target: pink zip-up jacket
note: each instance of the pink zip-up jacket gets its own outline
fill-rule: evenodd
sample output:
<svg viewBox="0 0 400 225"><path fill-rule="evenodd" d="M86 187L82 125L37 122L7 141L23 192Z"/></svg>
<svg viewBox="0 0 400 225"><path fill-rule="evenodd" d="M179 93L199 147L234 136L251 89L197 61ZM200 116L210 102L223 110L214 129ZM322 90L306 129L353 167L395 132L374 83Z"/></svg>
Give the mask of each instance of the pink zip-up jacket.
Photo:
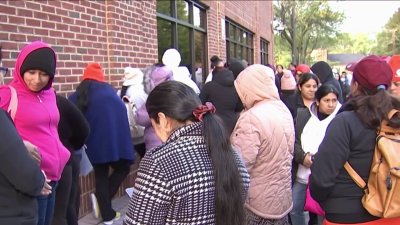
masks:
<svg viewBox="0 0 400 225"><path fill-rule="evenodd" d="M48 85L41 92L33 92L29 90L20 73L20 69L25 59L32 51L46 47L51 48L46 44L40 41L36 41L24 47L18 55L13 73L13 80L9 85L13 86L16 90L18 98L18 104L14 120L15 125L22 139L30 142L38 148L42 158L40 167L46 174L48 179L55 181L59 180L64 167L70 157L70 153L62 144L59 138L58 134L59 112L56 103L56 96L53 88L51 88L53 78L51 78ZM11 97L11 92L8 86L2 86L0 89L0 107L7 111Z"/></svg>
<svg viewBox="0 0 400 225"><path fill-rule="evenodd" d="M293 204L292 200L291 173L295 135L293 120L289 110L280 99L275 83L275 76L271 68L259 64L255 64L248 67L239 74L234 83L236 89L245 109L241 114L231 135L231 143L240 151L250 176L250 185L246 201L245 202L245 207L258 216L268 219L280 219L284 217L292 210Z"/></svg>

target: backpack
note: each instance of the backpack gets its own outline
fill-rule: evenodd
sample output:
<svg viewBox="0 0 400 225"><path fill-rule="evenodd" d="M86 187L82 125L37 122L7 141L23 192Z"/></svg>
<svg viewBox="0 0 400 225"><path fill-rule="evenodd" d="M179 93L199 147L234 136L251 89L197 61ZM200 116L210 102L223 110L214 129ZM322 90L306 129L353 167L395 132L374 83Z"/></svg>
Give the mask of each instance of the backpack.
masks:
<svg viewBox="0 0 400 225"><path fill-rule="evenodd" d="M383 218L389 218L400 217L400 128L394 128L389 126L387 121L385 119L381 124L377 133L376 143L371 167L367 185L365 182L353 169L347 161L344 167L357 185L365 191L362 200L363 207L372 215ZM397 110L391 110L388 116L389 120L396 114L400 112Z"/></svg>
<svg viewBox="0 0 400 225"><path fill-rule="evenodd" d="M123 98L122 99L125 105L127 112L130 129L132 139L141 139L133 142L138 142L133 144L143 143L144 131L145 128L144 127L137 124L135 120L135 117L137 112L137 108L134 102L130 100L128 96L123 96Z"/></svg>

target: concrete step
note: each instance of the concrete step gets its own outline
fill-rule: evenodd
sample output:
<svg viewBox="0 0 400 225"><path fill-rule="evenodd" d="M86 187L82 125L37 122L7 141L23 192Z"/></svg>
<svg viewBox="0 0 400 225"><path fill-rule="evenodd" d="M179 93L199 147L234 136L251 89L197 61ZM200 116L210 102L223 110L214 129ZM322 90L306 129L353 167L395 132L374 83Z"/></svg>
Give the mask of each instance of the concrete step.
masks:
<svg viewBox="0 0 400 225"><path fill-rule="evenodd" d="M121 213L121 218L117 221L115 221L113 225L122 225L123 223L123 219L125 216L127 209L128 209L129 197L126 193L125 195L119 198L114 199L112 202L112 203L114 210L115 210ZM99 225L97 224L103 225L102 220L101 218L97 219L94 217L93 213L89 213L89 214L81 218L78 222L79 225Z"/></svg>

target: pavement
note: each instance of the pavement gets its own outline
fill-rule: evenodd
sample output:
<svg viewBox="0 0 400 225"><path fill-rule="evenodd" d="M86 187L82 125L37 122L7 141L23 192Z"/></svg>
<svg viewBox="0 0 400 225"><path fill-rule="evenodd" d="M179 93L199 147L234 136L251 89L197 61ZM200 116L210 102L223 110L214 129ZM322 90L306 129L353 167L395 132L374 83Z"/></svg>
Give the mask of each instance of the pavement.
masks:
<svg viewBox="0 0 400 225"><path fill-rule="evenodd" d="M112 201L113 209L121 213L121 218L113 223L113 225L121 225L123 224L123 220L127 211L128 207L129 199L130 199L128 195L126 193L125 195L119 198L117 198ZM78 225L99 225L97 224L103 225L102 220L101 218L97 219L94 217L93 213L89 213L78 221Z"/></svg>

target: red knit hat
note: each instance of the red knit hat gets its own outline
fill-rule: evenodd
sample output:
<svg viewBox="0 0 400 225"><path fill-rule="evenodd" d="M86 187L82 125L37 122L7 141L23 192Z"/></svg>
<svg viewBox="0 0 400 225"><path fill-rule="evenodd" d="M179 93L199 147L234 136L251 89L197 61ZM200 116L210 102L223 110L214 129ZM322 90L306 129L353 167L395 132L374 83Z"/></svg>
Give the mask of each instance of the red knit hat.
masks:
<svg viewBox="0 0 400 225"><path fill-rule="evenodd" d="M392 71L388 63L383 59L375 55L371 55L364 58L358 62L354 69L353 74L354 79L364 88L368 90L374 90L380 85L385 85L387 89L390 86L392 78Z"/></svg>
<svg viewBox="0 0 400 225"><path fill-rule="evenodd" d="M101 66L99 63L89 63L86 67L83 74L83 80L90 79L102 82L106 81L105 80L105 76Z"/></svg>
<svg viewBox="0 0 400 225"><path fill-rule="evenodd" d="M310 71L311 71L309 66L305 64L299 64L296 68L296 75L297 73L297 72L306 73L310 73Z"/></svg>
<svg viewBox="0 0 400 225"><path fill-rule="evenodd" d="M391 68L393 73L392 82L400 82L400 55L393 55L390 60L389 63L389 64Z"/></svg>

